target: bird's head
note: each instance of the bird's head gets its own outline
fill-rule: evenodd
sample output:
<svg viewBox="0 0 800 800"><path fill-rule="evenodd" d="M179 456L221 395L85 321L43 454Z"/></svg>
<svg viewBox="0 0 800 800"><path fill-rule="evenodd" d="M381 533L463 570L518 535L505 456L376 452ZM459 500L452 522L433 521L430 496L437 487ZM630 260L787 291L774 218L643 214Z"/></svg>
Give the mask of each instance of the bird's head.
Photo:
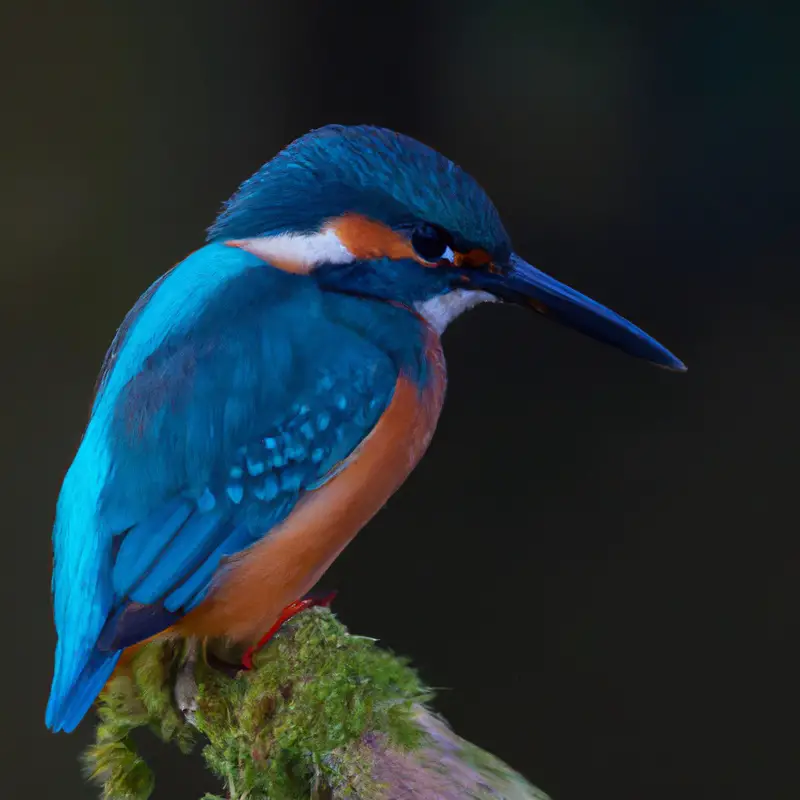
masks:
<svg viewBox="0 0 800 800"><path fill-rule="evenodd" d="M525 306L629 353L670 369L684 370L683 363L643 331L610 310L533 267L514 252L495 206L473 177L434 150L406 136L372 126L331 126L301 136L247 180L230 200L208 232L210 241L224 241L248 250L274 266L291 272L313 275L324 289L391 302L417 310L440 331L460 312L481 302L497 300Z"/></svg>

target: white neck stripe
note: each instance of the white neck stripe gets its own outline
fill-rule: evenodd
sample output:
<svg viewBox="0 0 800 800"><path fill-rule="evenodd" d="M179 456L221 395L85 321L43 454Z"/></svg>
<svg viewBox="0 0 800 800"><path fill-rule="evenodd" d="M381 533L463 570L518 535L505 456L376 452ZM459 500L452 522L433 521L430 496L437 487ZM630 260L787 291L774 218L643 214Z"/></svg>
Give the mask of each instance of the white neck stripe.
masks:
<svg viewBox="0 0 800 800"><path fill-rule="evenodd" d="M310 271L315 267L322 263L337 264L349 263L355 260L354 255L344 246L333 228L327 228L312 234L301 234L287 233L274 236L231 241L229 244L244 249L268 263L277 261L277 265L288 263Z"/></svg>

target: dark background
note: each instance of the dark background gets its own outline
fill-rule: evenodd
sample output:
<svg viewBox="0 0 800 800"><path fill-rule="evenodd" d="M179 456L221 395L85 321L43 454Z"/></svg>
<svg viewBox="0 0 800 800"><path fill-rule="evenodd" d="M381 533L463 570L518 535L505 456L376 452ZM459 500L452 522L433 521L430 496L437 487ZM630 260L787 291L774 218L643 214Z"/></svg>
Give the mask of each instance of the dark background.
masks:
<svg viewBox="0 0 800 800"><path fill-rule="evenodd" d="M50 532L58 487L81 436L96 372L118 322L150 281L201 243L204 229L234 187L292 138L325 122L376 122L407 132L438 148L473 173L494 197L520 252L534 263L634 319L688 362L686 376L661 372L513 308L484 307L453 326L445 338L451 377L448 404L430 453L396 498L343 555L325 580L342 591L336 609L347 625L413 657L427 682L442 688L436 704L461 734L494 752L558 799L796 798L800 789L796 646L800 564L797 540L798 252L798 14L774 3L706 3L494 2L449 4L407 0L393 13L379 0L357 7L325 2L195 2L16 3L0 12L2 80L2 396L3 595L2 796L92 798L75 760L92 735L90 723L70 737L49 735L43 723L54 639L49 606ZM159 798L195 798L216 787L200 765L154 747Z"/></svg>

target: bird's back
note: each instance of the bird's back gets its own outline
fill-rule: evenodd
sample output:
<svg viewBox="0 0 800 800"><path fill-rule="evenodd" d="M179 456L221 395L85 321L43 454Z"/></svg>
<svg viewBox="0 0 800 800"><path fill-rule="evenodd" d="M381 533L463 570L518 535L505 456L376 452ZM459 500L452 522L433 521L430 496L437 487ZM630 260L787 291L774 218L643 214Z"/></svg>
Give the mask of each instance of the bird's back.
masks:
<svg viewBox="0 0 800 800"><path fill-rule="evenodd" d="M321 291L313 279L276 270L239 249L215 243L192 255L159 282L126 322L111 351L86 433L61 490L54 534L55 560L54 581L55 613L59 639L48 717L50 727L69 730L77 724L113 669L121 649L170 626L204 600L224 559L250 547L290 514L304 494L317 490L365 438L391 403L400 375L421 386L426 379L426 328L408 311Z"/></svg>

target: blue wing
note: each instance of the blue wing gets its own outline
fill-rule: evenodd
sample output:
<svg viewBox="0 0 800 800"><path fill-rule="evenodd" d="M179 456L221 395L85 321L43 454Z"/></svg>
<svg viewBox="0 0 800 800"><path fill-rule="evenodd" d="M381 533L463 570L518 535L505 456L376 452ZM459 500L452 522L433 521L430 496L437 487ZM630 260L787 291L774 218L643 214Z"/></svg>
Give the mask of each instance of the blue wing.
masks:
<svg viewBox="0 0 800 800"><path fill-rule="evenodd" d="M114 344L84 439L62 487L55 530L54 599L59 642L46 723L53 729L71 730L77 725L111 673L122 648L164 629L204 598L223 559L251 545L288 515L304 491L317 487L364 438L388 405L397 379L397 366L385 352L327 313L323 297L313 280L276 271L240 251L213 244L181 264L154 288Z"/></svg>
<svg viewBox="0 0 800 800"><path fill-rule="evenodd" d="M115 535L112 581L115 596L114 609L98 642L104 650L122 649L169 626L203 599L222 560L250 546L289 514L301 495L326 480L374 426L389 401L396 376L390 362L373 358L356 371L332 371L328 365L321 370L315 384L294 403L286 414L218 464L208 481L167 500L140 522Z"/></svg>

